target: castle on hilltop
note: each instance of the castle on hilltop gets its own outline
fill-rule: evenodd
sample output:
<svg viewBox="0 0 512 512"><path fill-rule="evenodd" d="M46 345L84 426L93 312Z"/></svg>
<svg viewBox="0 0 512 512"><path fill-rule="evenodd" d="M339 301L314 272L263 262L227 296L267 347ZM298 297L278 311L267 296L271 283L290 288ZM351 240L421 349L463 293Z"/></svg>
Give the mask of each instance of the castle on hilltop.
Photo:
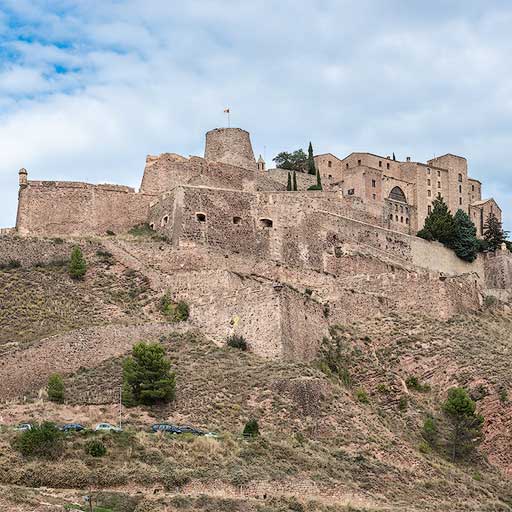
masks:
<svg viewBox="0 0 512 512"><path fill-rule="evenodd" d="M167 153L147 158L140 189L116 185L28 180L27 171L21 170L16 232L21 236L0 235L0 266L17 260L23 267L63 259L76 241L56 238L122 234L143 223L153 230L156 236L108 236L78 241L92 261L99 253L111 253L120 266L142 272L154 290L191 304L191 321L219 345L235 332L249 340L250 349L265 357L287 357L312 360L331 326L365 318L385 318L391 314L417 314L446 319L463 312L481 310L488 295L506 303L512 296L512 255L507 249L483 255L469 264L438 242L428 242L414 235L422 225L436 196L441 195L454 213L459 207L468 212L482 235L484 221L491 211L501 218L501 212L494 199L482 200L480 182L468 177L466 159L452 155L439 157L424 164L356 152L341 160L330 153L314 157L324 190L307 190L318 182L316 176L297 172L297 191L287 191L288 170L267 168L262 158L255 159L248 131L235 128L222 128L207 132L204 158Z"/></svg>
<svg viewBox="0 0 512 512"><path fill-rule="evenodd" d="M485 220L492 211L501 221L501 211L494 199L482 200L482 184L469 177L465 158L449 154L432 159L426 163L412 162L407 158L405 162L368 153L353 153L343 159L329 153L313 157L323 184L323 191L306 191L316 181L316 177L298 172L298 192L286 192L288 171L281 169L267 169L261 156L256 162L248 132L237 128L220 128L207 132L204 158L166 153L159 156L148 156L139 192L125 186L103 184L97 185L75 182L29 181L26 169L19 170L19 200L16 229L21 235L101 235L107 232L123 232L137 224L148 223L154 230L165 234L176 244L194 242L231 246L239 250L260 250L268 238L268 229L293 230L299 219L312 212L328 218L333 215L354 220L395 232L413 235L422 227L436 197L442 196L453 213L460 208L468 213L477 227L478 235L482 236Z"/></svg>

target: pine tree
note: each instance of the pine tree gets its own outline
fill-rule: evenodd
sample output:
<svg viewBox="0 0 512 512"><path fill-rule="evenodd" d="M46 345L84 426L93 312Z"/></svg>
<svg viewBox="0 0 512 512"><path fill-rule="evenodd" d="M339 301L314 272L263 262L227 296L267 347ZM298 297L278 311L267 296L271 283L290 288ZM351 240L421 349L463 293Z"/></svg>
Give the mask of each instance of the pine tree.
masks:
<svg viewBox="0 0 512 512"><path fill-rule="evenodd" d="M159 343L147 343L142 342L135 345L132 350L132 355L124 360L123 367L123 403L128 406L134 404L149 404L170 402L174 399L175 391L175 374L171 370L171 363L165 356L165 350Z"/></svg>
<svg viewBox="0 0 512 512"><path fill-rule="evenodd" d="M312 144L310 141L308 149L308 159L307 164L308 174L315 175L316 173L316 168L314 160Z"/></svg>
<svg viewBox="0 0 512 512"><path fill-rule="evenodd" d="M248 421L244 427L243 434L244 437L256 437L260 435L258 423L256 419L252 419Z"/></svg>
<svg viewBox="0 0 512 512"><path fill-rule="evenodd" d="M495 251L499 249L504 242L505 244L508 234L507 232L503 230L502 224L493 212L491 212L488 217L486 222L484 226L484 239L487 243L489 250Z"/></svg>
<svg viewBox="0 0 512 512"><path fill-rule="evenodd" d="M449 446L451 457L453 461L473 451L476 446L482 438L482 428L484 420L481 415L476 414L476 404L469 396L464 388L453 388L449 390L447 399L443 405L443 410L450 421L451 427Z"/></svg>
<svg viewBox="0 0 512 512"><path fill-rule="evenodd" d="M459 209L454 216L454 238L451 246L459 258L471 262L475 260L477 256L479 245L476 235L477 231L475 226L468 215L461 209Z"/></svg>
<svg viewBox="0 0 512 512"><path fill-rule="evenodd" d="M292 191L292 185L291 176L290 172L288 172L287 181L287 186L286 190L288 191ZM294 173L295 175L295 172Z"/></svg>
<svg viewBox="0 0 512 512"><path fill-rule="evenodd" d="M424 228L417 233L418 236L427 240L436 240L450 247L454 239L455 226L453 217L442 197L438 197L433 202L432 212L426 217Z"/></svg>
<svg viewBox="0 0 512 512"><path fill-rule="evenodd" d="M295 170L293 173L293 186L292 190L294 191L298 191L297 184L297 178Z"/></svg>
<svg viewBox="0 0 512 512"><path fill-rule="evenodd" d="M86 272L87 268L86 261L81 250L77 245L73 249L68 267L68 272L71 278L79 280L83 278Z"/></svg>
<svg viewBox="0 0 512 512"><path fill-rule="evenodd" d="M317 189L319 190L323 190L321 180L320 172L318 169L316 173L317 181Z"/></svg>
<svg viewBox="0 0 512 512"><path fill-rule="evenodd" d="M56 373L49 376L47 387L48 399L53 402L60 403L64 403L65 390L64 383L62 377Z"/></svg>

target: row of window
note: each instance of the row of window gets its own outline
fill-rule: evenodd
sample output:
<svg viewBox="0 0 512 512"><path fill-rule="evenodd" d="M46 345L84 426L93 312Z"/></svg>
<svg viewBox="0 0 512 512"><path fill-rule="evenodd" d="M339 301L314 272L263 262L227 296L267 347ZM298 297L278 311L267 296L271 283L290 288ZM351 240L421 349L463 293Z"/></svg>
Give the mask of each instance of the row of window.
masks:
<svg viewBox="0 0 512 512"><path fill-rule="evenodd" d="M404 223L405 220L405 223L407 226L409 223L409 218L407 217L404 218L403 216L394 215L391 213L389 217L391 221L395 220L395 222L397 222Z"/></svg>
<svg viewBox="0 0 512 512"><path fill-rule="evenodd" d="M259 220L260 226L265 228L269 228L273 227L273 222L271 219L263 218ZM207 217L205 213L201 212L196 212L195 217L197 222L203 223L207 222ZM238 225L242 224L242 218L238 216L234 216L232 219L233 224ZM165 215L161 220L161 225L162 227L168 224L169 220L169 216ZM150 224L151 229L154 229L154 223Z"/></svg>

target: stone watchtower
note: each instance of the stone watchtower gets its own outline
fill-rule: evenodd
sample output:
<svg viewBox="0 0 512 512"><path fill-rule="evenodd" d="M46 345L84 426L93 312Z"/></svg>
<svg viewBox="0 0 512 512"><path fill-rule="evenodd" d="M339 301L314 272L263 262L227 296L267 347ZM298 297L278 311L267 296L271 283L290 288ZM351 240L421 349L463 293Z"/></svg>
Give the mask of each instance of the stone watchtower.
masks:
<svg viewBox="0 0 512 512"><path fill-rule="evenodd" d="M22 187L26 187L28 184L28 173L26 169L24 168L23 168L19 170L19 186Z"/></svg>
<svg viewBox="0 0 512 512"><path fill-rule="evenodd" d="M257 163L258 171L263 172L266 170L266 164L260 153Z"/></svg>
<svg viewBox="0 0 512 512"><path fill-rule="evenodd" d="M257 167L250 139L249 132L238 128L217 128L206 133L205 160L220 162L256 171Z"/></svg>

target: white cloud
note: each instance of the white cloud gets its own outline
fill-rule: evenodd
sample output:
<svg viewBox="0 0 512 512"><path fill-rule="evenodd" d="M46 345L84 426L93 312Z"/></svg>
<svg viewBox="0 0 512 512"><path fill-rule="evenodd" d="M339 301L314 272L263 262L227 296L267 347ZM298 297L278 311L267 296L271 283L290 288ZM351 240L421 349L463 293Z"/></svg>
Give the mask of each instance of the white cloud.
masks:
<svg viewBox="0 0 512 512"><path fill-rule="evenodd" d="M472 174L484 182L486 192L497 194L507 214L507 224L512 229L512 211L507 212L512 192L512 176L507 172L510 131L512 72L509 62L512 43L509 32L512 8L499 1L485 3L469 0L461 10L438 0L427 3L381 2L374 0L348 1L322 0L318 2L263 0L245 3L232 0L193 0L178 3L161 0L91 1L56 0L50 9L44 0L4 0L6 10L0 18L0 38L5 54L0 67L0 185L3 199L0 209L0 225L13 225L15 216L17 169L24 165L32 178L107 181L138 185L146 154L167 151L201 155L205 130L224 124L223 107L232 107L232 122L251 130L256 153L266 151L268 161L280 150L304 146L312 139L317 150L343 154L357 149L424 160L448 151L468 156Z"/></svg>

